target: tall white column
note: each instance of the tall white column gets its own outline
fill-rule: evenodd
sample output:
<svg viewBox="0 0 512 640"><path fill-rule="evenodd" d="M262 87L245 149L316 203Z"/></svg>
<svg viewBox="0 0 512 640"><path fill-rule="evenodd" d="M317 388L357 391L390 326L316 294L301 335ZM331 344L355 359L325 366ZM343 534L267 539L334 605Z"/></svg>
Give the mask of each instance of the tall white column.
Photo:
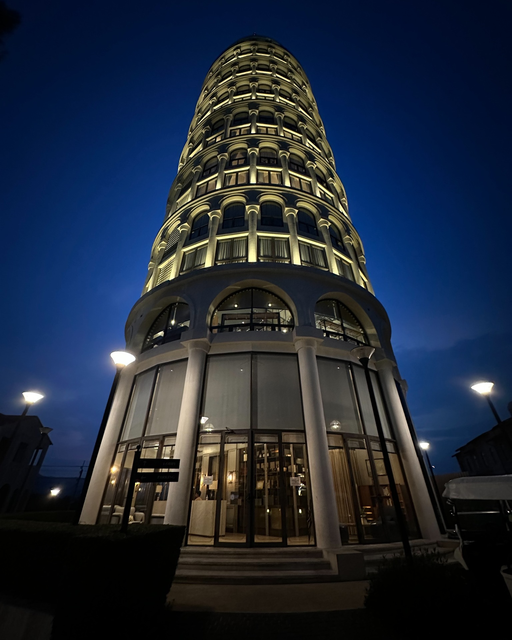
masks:
<svg viewBox="0 0 512 640"><path fill-rule="evenodd" d="M210 221L209 228L209 235L207 253L205 263L205 268L212 267L215 263L215 257L216 249L217 233L219 224L221 217L221 210L216 210L209 212Z"/></svg>
<svg viewBox="0 0 512 640"><path fill-rule="evenodd" d="M206 339L200 339L183 342L189 354L178 425L174 457L180 460L179 479L178 483L171 483L165 513L164 524L186 525L191 498L193 466L195 458L200 406L206 359L210 345Z"/></svg>
<svg viewBox="0 0 512 640"><path fill-rule="evenodd" d="M300 249L299 246L297 228L297 211L295 208L287 207L285 209L285 215L288 226L290 237L291 264L301 265Z"/></svg>
<svg viewBox="0 0 512 640"><path fill-rule="evenodd" d="M338 515L331 464L328 452L328 445L319 377L316 358L316 347L319 340L315 338L307 338L299 337L294 340L298 356L306 435L313 504L317 547L324 549L337 549L341 547Z"/></svg>
<svg viewBox="0 0 512 640"><path fill-rule="evenodd" d="M115 451L119 438L127 406L129 402L136 368L132 366L124 369L121 373L108 420L94 468L86 497L80 517L79 524L96 524L97 519Z"/></svg>
<svg viewBox="0 0 512 640"><path fill-rule="evenodd" d="M419 524L422 537L426 539L437 540L441 535L422 471L396 386L392 370L396 366L394 362L388 359L382 359L375 362L385 401L388 408L399 451Z"/></svg>
<svg viewBox="0 0 512 640"><path fill-rule="evenodd" d="M258 220L259 205L249 205L247 209L248 223L249 234L248 237L248 262L257 262L258 256L257 220Z"/></svg>

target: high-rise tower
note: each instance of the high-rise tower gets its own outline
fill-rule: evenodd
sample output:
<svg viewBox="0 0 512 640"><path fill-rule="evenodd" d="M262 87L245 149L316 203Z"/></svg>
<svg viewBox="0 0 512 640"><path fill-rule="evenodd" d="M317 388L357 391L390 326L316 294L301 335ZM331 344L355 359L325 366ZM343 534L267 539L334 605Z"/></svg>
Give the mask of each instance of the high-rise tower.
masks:
<svg viewBox="0 0 512 640"><path fill-rule="evenodd" d="M129 315L126 330L127 347L138 359L123 371L82 514L82 522L117 522L125 506L127 479L138 444L146 457L179 457L181 478L177 484L140 484L130 507L134 520L188 525L188 545L313 545L332 550L346 544L397 540L396 521L376 418L382 423L399 498L411 537L436 538L439 531L390 343L390 326L385 310L375 297L366 268L362 244L349 216L346 196L307 77L297 61L281 44L257 35L234 43L214 62L203 85L169 197L164 221L155 238L143 294ZM378 411L373 410L365 372L351 350L360 344L376 347L369 374Z"/></svg>

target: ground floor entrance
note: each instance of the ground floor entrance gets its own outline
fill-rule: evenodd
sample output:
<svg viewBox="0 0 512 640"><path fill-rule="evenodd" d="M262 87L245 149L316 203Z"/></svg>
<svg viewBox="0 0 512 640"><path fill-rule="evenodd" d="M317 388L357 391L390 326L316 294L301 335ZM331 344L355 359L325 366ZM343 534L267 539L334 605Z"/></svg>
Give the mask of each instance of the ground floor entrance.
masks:
<svg viewBox="0 0 512 640"><path fill-rule="evenodd" d="M193 488L188 531L188 545L265 546L314 545L314 533L310 483L304 433L277 432L265 433L247 431L229 432L200 434L196 457L193 480Z"/></svg>

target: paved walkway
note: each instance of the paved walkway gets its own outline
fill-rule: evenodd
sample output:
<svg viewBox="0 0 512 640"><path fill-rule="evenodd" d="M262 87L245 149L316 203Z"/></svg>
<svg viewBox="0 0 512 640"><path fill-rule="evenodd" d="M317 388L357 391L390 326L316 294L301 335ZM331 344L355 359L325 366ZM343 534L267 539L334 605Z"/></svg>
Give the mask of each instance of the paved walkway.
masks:
<svg viewBox="0 0 512 640"><path fill-rule="evenodd" d="M187 612L197 611L231 613L296 613L349 610L362 608L368 581L278 585L263 585L173 584L168 596L168 601L174 611Z"/></svg>

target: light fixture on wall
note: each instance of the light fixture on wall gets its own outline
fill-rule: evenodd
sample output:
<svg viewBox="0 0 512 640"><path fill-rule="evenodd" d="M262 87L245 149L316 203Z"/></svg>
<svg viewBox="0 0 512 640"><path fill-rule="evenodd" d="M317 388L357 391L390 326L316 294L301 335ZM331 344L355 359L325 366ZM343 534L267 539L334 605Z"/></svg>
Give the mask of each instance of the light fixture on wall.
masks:
<svg viewBox="0 0 512 640"><path fill-rule="evenodd" d="M236 472L234 471L229 471L227 477L228 484L232 484L235 482L235 478Z"/></svg>
<svg viewBox="0 0 512 640"><path fill-rule="evenodd" d="M339 430L341 427L341 423L337 420L332 420L330 423L330 425L331 429L335 430Z"/></svg>

